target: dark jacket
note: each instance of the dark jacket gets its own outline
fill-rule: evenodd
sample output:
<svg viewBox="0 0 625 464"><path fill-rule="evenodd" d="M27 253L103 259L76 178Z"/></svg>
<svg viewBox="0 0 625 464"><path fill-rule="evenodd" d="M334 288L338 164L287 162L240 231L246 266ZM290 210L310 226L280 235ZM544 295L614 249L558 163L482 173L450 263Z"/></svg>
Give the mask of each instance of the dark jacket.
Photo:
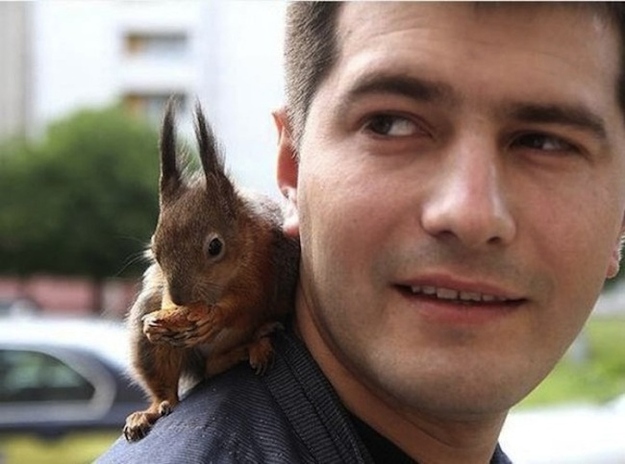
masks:
<svg viewBox="0 0 625 464"><path fill-rule="evenodd" d="M161 418L145 438L135 443L128 443L121 437L109 451L97 460L97 464L160 463L206 464L211 463L252 463L283 464L316 463L326 464L341 463L374 463L336 394L302 343L292 334L281 332L274 339L276 355L271 367L264 376L256 376L250 367L243 364L217 377L201 383L175 408L171 415ZM497 448L492 464L504 464L509 462Z"/></svg>

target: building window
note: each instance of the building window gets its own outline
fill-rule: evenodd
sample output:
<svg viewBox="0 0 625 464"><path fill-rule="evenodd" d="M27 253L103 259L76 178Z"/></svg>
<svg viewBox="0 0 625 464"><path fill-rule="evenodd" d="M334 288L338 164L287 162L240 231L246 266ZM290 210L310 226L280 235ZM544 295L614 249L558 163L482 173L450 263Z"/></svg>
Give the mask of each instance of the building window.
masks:
<svg viewBox="0 0 625 464"><path fill-rule="evenodd" d="M124 96L123 101L126 108L134 114L147 119L153 123L158 125L162 120L166 104L173 95L176 99L176 112L180 114L186 114L188 111L188 100L186 95L176 92L169 93L130 93Z"/></svg>
<svg viewBox="0 0 625 464"><path fill-rule="evenodd" d="M185 55L188 51L188 38L186 34L182 33L136 33L132 32L126 34L124 42L126 53L130 56L134 57L157 58L179 58Z"/></svg>

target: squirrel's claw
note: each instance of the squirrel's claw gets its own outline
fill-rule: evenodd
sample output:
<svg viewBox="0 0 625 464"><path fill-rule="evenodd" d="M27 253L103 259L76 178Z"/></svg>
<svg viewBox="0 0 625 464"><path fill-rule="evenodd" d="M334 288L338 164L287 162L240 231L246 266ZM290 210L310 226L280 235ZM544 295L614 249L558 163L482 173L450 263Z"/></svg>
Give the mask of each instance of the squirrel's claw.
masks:
<svg viewBox="0 0 625 464"><path fill-rule="evenodd" d="M269 337L261 337L248 347L249 359L249 363L250 365L257 375L264 375L272 361L273 357L273 348Z"/></svg>
<svg viewBox="0 0 625 464"><path fill-rule="evenodd" d="M157 420L161 417L168 415L173 411L174 403L170 401L164 400L164 401L153 403L147 410L134 412L127 417L125 425L123 429L123 434L126 440L130 442L141 440L143 438L147 435Z"/></svg>

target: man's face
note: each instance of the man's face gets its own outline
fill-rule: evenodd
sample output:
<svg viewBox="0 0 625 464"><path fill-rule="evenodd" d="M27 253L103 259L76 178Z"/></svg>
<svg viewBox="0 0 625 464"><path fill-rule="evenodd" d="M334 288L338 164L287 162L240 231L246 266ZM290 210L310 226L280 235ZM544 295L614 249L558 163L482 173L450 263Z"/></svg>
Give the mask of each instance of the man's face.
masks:
<svg viewBox="0 0 625 464"><path fill-rule="evenodd" d="M301 233L302 268L298 310L299 328L325 370L339 368L387 401L416 410L459 418L504 411L528 393L550 370L576 336L588 316L606 276L616 272L625 198L625 138L623 119L616 100L618 42L615 29L585 9L544 6L488 6L477 8L468 4L347 3L339 19L339 59L312 101L299 152L299 164L282 156L283 187L291 187L294 194L291 229Z"/></svg>

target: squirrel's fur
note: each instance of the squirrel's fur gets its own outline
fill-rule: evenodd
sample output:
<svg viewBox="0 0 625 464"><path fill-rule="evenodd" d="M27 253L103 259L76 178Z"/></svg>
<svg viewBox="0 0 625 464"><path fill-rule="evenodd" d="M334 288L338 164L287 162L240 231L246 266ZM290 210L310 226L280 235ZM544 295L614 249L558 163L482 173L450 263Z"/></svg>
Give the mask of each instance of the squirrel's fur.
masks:
<svg viewBox="0 0 625 464"><path fill-rule="evenodd" d="M131 333L132 361L135 377L151 398L147 410L133 413L127 419L123 434L131 441L143 438L158 418L169 413L179 400L179 381L186 376L196 380L218 374L245 360L260 374L271 360L272 350L269 334L292 309L299 255L299 243L282 233L282 214L278 205L267 198L255 199L238 191L226 174L215 138L198 104L196 112L196 133L203 173L182 175L176 143L173 102L169 103L165 114L160 141L161 171L159 190L159 219L148 254L152 263L144 275L142 290L127 316Z"/></svg>

